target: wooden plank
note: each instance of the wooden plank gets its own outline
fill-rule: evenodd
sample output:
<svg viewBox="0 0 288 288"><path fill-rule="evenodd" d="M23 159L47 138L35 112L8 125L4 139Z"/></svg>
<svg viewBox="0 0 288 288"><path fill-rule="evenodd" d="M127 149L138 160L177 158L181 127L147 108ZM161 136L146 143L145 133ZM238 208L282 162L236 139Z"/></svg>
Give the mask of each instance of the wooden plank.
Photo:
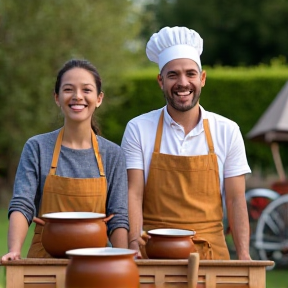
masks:
<svg viewBox="0 0 288 288"><path fill-rule="evenodd" d="M266 288L266 266L274 265L272 261L244 261L236 260L226 261L200 260L197 276L197 288L244 288L257 288ZM6 288L49 288L64 287L65 279L66 267L69 261L68 259L20 259L22 260L10 261L2 263L6 268L7 282ZM136 260L139 269L141 288L183 288L191 288L188 286L191 276L191 267L189 267L188 260Z"/></svg>

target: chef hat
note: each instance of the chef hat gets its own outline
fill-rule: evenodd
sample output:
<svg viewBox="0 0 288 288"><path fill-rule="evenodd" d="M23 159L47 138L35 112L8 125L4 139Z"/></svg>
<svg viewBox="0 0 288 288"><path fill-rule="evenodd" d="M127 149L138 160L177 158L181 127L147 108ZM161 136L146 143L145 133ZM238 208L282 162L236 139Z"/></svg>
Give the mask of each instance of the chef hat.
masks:
<svg viewBox="0 0 288 288"><path fill-rule="evenodd" d="M147 44L146 49L146 53L149 60L154 62L158 64L161 71L165 64L172 60L182 58L186 58L194 60L198 65L201 70L201 65L200 56L203 50L203 40L197 32L191 29L184 27L177 27L166 27L162 28L158 33L154 33L151 37Z"/></svg>

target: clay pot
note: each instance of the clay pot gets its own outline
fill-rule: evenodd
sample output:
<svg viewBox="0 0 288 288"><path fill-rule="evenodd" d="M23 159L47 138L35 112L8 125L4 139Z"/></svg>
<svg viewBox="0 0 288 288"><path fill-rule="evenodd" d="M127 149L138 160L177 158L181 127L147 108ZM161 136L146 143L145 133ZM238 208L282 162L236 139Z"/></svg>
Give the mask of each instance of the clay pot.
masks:
<svg viewBox="0 0 288 288"><path fill-rule="evenodd" d="M139 271L134 259L136 253L134 250L108 247L106 248L89 248L67 251L67 255L71 258L66 269L65 288L92 288L96 287L107 288L138 288L140 284Z"/></svg>
<svg viewBox="0 0 288 288"><path fill-rule="evenodd" d="M79 248L100 247L105 247L108 241L107 234L107 229L106 222L108 218L105 218L105 214L89 212L59 212L57 213L50 213L42 215L41 219L37 218L33 221L39 224L44 221L44 226L42 236L42 244L45 249L52 257L59 258L67 258L66 251Z"/></svg>
<svg viewBox="0 0 288 288"><path fill-rule="evenodd" d="M147 257L150 259L188 259L190 254L191 253L196 251L193 243L191 237L195 235L195 231L186 230L178 229L155 229L147 232L147 234L151 237L148 241L145 246Z"/></svg>

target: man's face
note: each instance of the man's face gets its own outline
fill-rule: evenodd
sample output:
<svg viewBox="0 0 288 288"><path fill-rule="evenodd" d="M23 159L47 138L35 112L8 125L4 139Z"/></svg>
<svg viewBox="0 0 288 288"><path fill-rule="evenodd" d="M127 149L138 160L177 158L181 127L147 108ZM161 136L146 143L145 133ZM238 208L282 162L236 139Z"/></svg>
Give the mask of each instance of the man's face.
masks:
<svg viewBox="0 0 288 288"><path fill-rule="evenodd" d="M166 64L162 70L160 75L158 75L158 82L162 90L168 105L174 108L175 110L183 112L187 111L198 105L201 92L201 88L205 85L206 75L205 71L200 72L197 64L193 60L184 58L182 59L176 59L171 61Z"/></svg>

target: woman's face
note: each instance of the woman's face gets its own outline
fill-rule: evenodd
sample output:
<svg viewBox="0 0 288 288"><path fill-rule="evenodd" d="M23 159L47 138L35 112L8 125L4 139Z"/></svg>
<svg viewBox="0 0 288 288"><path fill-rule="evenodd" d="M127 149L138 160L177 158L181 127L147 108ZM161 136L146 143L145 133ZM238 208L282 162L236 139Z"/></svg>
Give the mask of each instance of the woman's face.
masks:
<svg viewBox="0 0 288 288"><path fill-rule="evenodd" d="M104 94L101 92L98 96L97 92L97 88L94 77L90 72L82 68L72 68L63 74L59 91L59 94L55 94L55 101L58 106L60 106L63 113L65 117L65 122L75 122L75 124L81 122L86 122L90 125L92 116L95 109L101 105Z"/></svg>

